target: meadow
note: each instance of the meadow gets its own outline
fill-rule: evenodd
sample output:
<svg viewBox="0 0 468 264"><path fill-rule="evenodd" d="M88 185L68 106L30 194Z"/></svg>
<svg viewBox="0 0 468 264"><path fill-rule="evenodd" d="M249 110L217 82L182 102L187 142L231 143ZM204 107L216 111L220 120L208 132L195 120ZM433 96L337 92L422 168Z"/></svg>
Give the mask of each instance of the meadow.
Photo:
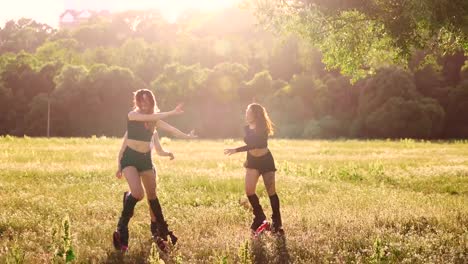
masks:
<svg viewBox="0 0 468 264"><path fill-rule="evenodd" d="M322 141L274 139L268 143L277 163L277 191L280 198L286 237L280 238L268 234L253 241L248 230L252 216L243 188L245 152L228 157L223 155L223 148L241 146L239 140L172 140L163 138L163 146L175 154L176 159L172 161L156 156L154 162L158 172L157 191L168 222L180 240L168 255L160 254L160 258L171 263L468 263L468 141L425 141L403 140L394 141L376 140L367 141L353 140ZM122 140L113 138L16 138L0 137L0 263L64 263L67 257L75 263L137 263L158 262L151 253L151 244L149 210L146 201L138 203L130 225L130 251L124 256L113 249L111 238L121 210L121 195L127 188L126 182L115 178L116 158ZM260 179L257 192L267 215L271 214L268 197Z"/></svg>

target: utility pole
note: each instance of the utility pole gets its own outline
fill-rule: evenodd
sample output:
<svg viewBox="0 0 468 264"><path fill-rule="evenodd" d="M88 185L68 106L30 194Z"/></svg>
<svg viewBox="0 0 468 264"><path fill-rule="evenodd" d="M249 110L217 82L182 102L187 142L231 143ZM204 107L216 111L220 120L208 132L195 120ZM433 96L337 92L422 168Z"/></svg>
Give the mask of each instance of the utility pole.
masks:
<svg viewBox="0 0 468 264"><path fill-rule="evenodd" d="M51 137L50 136L50 93L48 96L48 101L47 116L47 138Z"/></svg>

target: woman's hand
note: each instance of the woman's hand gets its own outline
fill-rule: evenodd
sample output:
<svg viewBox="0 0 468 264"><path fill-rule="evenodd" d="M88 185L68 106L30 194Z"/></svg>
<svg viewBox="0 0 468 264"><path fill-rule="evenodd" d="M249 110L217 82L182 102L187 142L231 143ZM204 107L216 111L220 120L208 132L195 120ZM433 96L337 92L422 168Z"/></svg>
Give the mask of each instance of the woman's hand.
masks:
<svg viewBox="0 0 468 264"><path fill-rule="evenodd" d="M183 103L178 104L172 111L171 110L172 114L177 115L182 114L184 112L183 107Z"/></svg>
<svg viewBox="0 0 468 264"><path fill-rule="evenodd" d="M167 152L167 154L166 154L170 159L171 160L175 159L175 158L172 152Z"/></svg>
<svg viewBox="0 0 468 264"><path fill-rule="evenodd" d="M191 130L189 134L185 134L187 135L187 139L195 139L199 137L195 134L195 130Z"/></svg>
<svg viewBox="0 0 468 264"><path fill-rule="evenodd" d="M119 168L116 173L115 175L117 179L121 179L122 177L122 170Z"/></svg>
<svg viewBox="0 0 468 264"><path fill-rule="evenodd" d="M224 154L229 156L237 152L236 149L224 149Z"/></svg>

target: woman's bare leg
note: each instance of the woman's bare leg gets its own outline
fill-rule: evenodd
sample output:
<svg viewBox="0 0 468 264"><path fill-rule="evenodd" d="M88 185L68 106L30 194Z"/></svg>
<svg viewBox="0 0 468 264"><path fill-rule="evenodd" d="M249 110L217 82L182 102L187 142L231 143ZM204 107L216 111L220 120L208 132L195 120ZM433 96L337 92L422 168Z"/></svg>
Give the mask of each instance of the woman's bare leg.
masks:
<svg viewBox="0 0 468 264"><path fill-rule="evenodd" d="M254 216L253 222L251 225L251 230L254 231L262 224L266 217L260 204L258 197L255 192L257 183L260 175L258 171L254 169L246 168L245 187L245 191L249 201L252 207Z"/></svg>

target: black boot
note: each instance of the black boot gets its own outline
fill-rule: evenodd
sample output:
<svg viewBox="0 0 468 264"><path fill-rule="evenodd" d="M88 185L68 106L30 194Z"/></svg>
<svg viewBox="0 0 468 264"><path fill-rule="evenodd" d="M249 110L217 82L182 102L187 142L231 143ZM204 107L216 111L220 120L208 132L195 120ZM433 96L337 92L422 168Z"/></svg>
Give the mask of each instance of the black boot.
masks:
<svg viewBox="0 0 468 264"><path fill-rule="evenodd" d="M156 236L158 231L157 230L157 223L155 221L151 220L150 229L151 229L151 233L153 237Z"/></svg>
<svg viewBox="0 0 468 264"><path fill-rule="evenodd" d="M164 241L168 241L168 235L171 239L172 244L174 245L176 244L178 239L168 228L167 222L165 221L161 206L160 207L159 199L157 198L155 199L149 200L150 206L151 209L156 218L156 221L154 227L153 226L153 221L152 224L152 230L154 239L159 238ZM156 232L153 232L153 228L156 229L154 231Z"/></svg>
<svg viewBox="0 0 468 264"><path fill-rule="evenodd" d="M259 200L256 194L252 194L254 195L247 196L251 205L253 209L254 219L252 225L251 223L251 227L252 231L256 231L258 227L262 224L265 219L266 221L266 217L261 206L259 202Z"/></svg>
<svg viewBox="0 0 468 264"><path fill-rule="evenodd" d="M139 201L130 194L126 192L124 193L123 208L122 213L117 226L117 230L114 232L113 239L114 247L118 250L122 250L126 251L128 247L129 234L128 229L128 224L130 220L133 215L135 205Z"/></svg>
<svg viewBox="0 0 468 264"><path fill-rule="evenodd" d="M274 233L278 233L280 234L284 233L283 229L282 228L282 222L280 210L280 203L277 193L273 195L269 196L272 209L272 230Z"/></svg>

